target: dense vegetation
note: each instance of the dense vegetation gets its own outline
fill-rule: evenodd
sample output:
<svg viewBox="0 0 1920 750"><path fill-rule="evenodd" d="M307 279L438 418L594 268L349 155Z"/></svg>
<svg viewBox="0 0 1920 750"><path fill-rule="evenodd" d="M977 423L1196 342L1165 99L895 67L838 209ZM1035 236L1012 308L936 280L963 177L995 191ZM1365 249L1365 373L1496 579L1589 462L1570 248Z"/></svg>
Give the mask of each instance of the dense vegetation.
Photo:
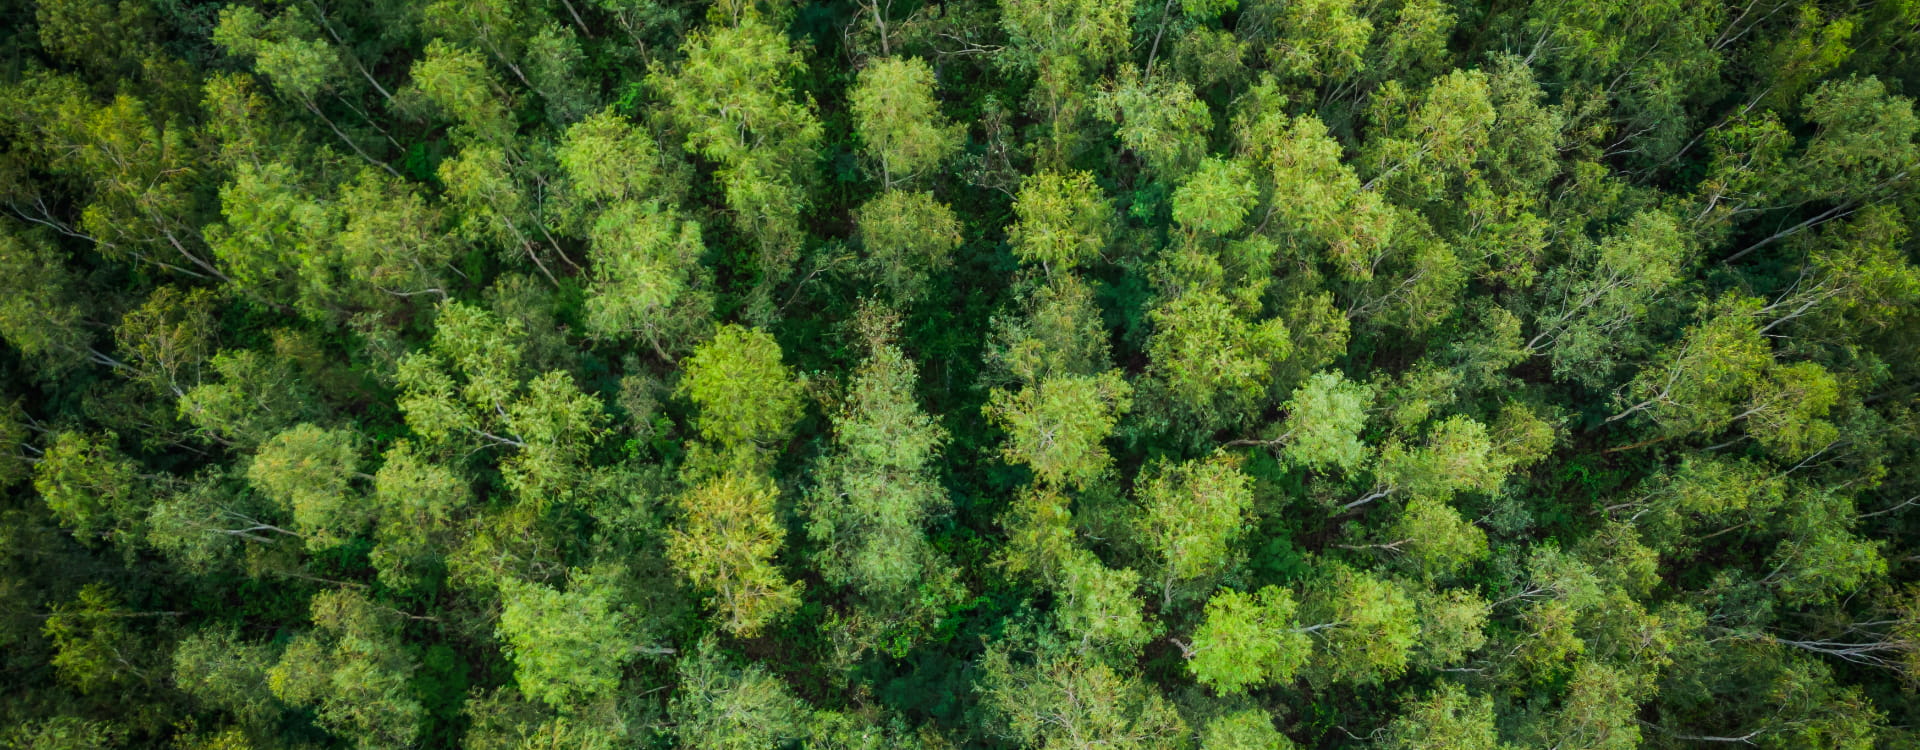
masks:
<svg viewBox="0 0 1920 750"><path fill-rule="evenodd" d="M1920 747L1920 240L1920 3L1913 0L845 0L796 6L784 0L5 0L0 18L0 748L1445 748Z"/></svg>

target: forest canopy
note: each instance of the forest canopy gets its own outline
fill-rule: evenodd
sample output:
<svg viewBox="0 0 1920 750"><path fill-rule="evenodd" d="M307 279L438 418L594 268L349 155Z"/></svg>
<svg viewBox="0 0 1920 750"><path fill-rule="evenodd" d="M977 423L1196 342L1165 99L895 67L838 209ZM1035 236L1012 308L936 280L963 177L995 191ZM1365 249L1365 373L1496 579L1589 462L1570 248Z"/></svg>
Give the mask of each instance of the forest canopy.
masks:
<svg viewBox="0 0 1920 750"><path fill-rule="evenodd" d="M456 748L1438 750L1920 747L1920 113L1920 3L1915 0L713 0L0 0L0 749Z"/></svg>

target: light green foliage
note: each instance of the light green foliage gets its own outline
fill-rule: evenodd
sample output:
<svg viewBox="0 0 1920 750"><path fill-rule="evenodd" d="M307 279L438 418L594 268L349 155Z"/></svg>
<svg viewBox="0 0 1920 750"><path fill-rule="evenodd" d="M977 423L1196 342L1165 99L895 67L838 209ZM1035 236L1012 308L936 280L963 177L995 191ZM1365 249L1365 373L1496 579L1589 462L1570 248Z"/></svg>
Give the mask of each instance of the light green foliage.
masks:
<svg viewBox="0 0 1920 750"><path fill-rule="evenodd" d="M1249 5L1245 12L1263 28L1265 54L1275 73L1286 77L1342 79L1360 72L1366 65L1363 55L1374 26L1352 0L1304 0L1297 2L1275 2L1263 0Z"/></svg>
<svg viewBox="0 0 1920 750"><path fill-rule="evenodd" d="M1471 590L1459 588L1443 589L1420 588L1411 592L1420 620L1419 640L1413 659L1414 668L1443 668L1459 664L1487 643L1486 629L1492 608L1488 601Z"/></svg>
<svg viewBox="0 0 1920 750"><path fill-rule="evenodd" d="M800 604L801 584L787 580L773 560L785 537L785 529L774 514L777 490L765 476L724 474L681 494L676 500L684 520L667 535L667 553L676 568L697 588L712 594L710 604L716 612L722 629L748 637L781 619Z"/></svg>
<svg viewBox="0 0 1920 750"><path fill-rule="evenodd" d="M1331 626L1315 633L1321 645L1302 673L1315 685L1341 684L1374 685L1397 678L1406 671L1419 634L1419 616L1414 603L1398 585L1338 564L1306 588L1296 617L1298 621Z"/></svg>
<svg viewBox="0 0 1920 750"><path fill-rule="evenodd" d="M1402 490L1413 496L1445 501L1462 491L1489 493L1496 492L1505 480L1510 465L1508 459L1497 452L1484 425L1468 417L1456 415L1431 426L1424 446L1409 449L1399 443L1391 443L1382 450L1376 470L1380 486L1394 490Z"/></svg>
<svg viewBox="0 0 1920 750"><path fill-rule="evenodd" d="M339 225L331 240L338 248L338 289L332 291L346 304L378 309L425 294L446 294L453 258L461 246L447 231L443 209L428 202L415 186L371 167L362 169L353 180L341 183L333 208L339 215ZM304 267L313 268L313 259Z"/></svg>
<svg viewBox="0 0 1920 750"><path fill-rule="evenodd" d="M681 686L671 702L669 713L674 718L674 733L684 746L728 750L764 750L803 736L809 707L779 678L758 664L740 668L720 654L711 640L706 640L694 651L681 659L678 668Z"/></svg>
<svg viewBox="0 0 1920 750"><path fill-rule="evenodd" d="M1910 166L1920 160L1920 144L1914 140L1920 132L1920 117L1914 113L1912 99L1888 94L1885 85L1874 77L1825 82L1803 100L1807 119L1818 124L1818 130L1806 146L1797 169L1796 191L1814 198L1855 203L1866 201L1913 180Z"/></svg>
<svg viewBox="0 0 1920 750"><path fill-rule="evenodd" d="M1002 315L994 320L994 334L987 344L986 358L998 378L1016 380L1029 385L1060 375L1095 376L1111 367L1109 347L1100 312L1093 299L1094 290L1086 281L1074 275L1062 274L1053 277L1024 297L1021 315Z"/></svg>
<svg viewBox="0 0 1920 750"><path fill-rule="evenodd" d="M848 96L855 128L868 158L879 165L881 183L888 188L910 182L936 168L955 153L965 141L965 130L948 122L934 96L935 83L933 70L924 59L891 57L875 60L862 69Z"/></svg>
<svg viewBox="0 0 1920 750"><path fill-rule="evenodd" d="M1174 182L1195 167L1207 151L1207 137L1213 126L1211 112L1184 80L1167 77L1143 77L1134 67L1122 67L1116 82L1099 97L1102 117L1116 124L1118 141L1142 161L1148 172L1158 179Z"/></svg>
<svg viewBox="0 0 1920 750"><path fill-rule="evenodd" d="M452 469L423 454L407 441L399 441L386 451L382 465L374 477L373 499L378 511L375 548L369 554L382 582L397 588L403 588L418 579L443 550L439 547L453 525L456 515L472 502L472 495L467 482Z"/></svg>
<svg viewBox="0 0 1920 750"><path fill-rule="evenodd" d="M1394 82L1383 87L1372 106L1374 119L1387 134L1371 140L1362 161L1371 168L1370 185L1390 186L1416 200L1437 198L1465 176L1489 141L1496 114L1486 76L1480 72L1455 70L1437 79L1416 98Z"/></svg>
<svg viewBox="0 0 1920 750"><path fill-rule="evenodd" d="M1382 746L1396 750L1500 750L1506 746L1499 742L1495 726L1492 702L1488 696L1471 696L1460 685L1443 682L1438 688L1420 699L1407 700L1400 713L1386 729L1386 740Z"/></svg>
<svg viewBox="0 0 1920 750"><path fill-rule="evenodd" d="M1172 219L1184 228L1214 235L1226 235L1239 229L1253 208L1258 195L1251 171L1244 161L1206 157L1172 195Z"/></svg>
<svg viewBox="0 0 1920 750"><path fill-rule="evenodd" d="M1251 160L1270 195L1266 211L1254 224L1280 242L1287 253L1311 263L1328 262L1340 277L1355 280L1370 279L1377 260L1393 240L1396 217L1376 191L1364 190L1352 167L1341 161L1342 150L1320 119L1309 114L1294 119L1277 109L1248 112L1236 126L1236 135L1246 156Z"/></svg>
<svg viewBox="0 0 1920 750"><path fill-rule="evenodd" d="M83 693L96 693L106 689L134 684L145 678L135 661L144 661L149 647L134 631L130 615L112 587L102 583L90 583L83 587L73 601L54 604L41 629L55 649L50 664L62 681Z"/></svg>
<svg viewBox="0 0 1920 750"><path fill-rule="evenodd" d="M271 699L272 694L267 688L267 674L275 660L274 647L267 644L246 642L231 628L212 626L192 632L184 637L174 649L172 659L172 681L203 707L227 712L249 726L262 726L277 716L281 709Z"/></svg>
<svg viewBox="0 0 1920 750"><path fill-rule="evenodd" d="M1283 454L1290 463L1318 470L1336 469L1351 470L1359 467L1367 460L1369 451L1360 438L1375 393L1368 385L1348 381L1338 370L1316 373L1297 389L1287 403L1283 428L1287 437Z"/></svg>
<svg viewBox="0 0 1920 750"><path fill-rule="evenodd" d="M399 636L401 613L374 603L352 589L336 589L315 594L311 605L314 630L296 637L268 673L268 685L274 696L292 705L314 708L319 725L365 748L402 748L414 744L427 714L410 687L419 664Z"/></svg>
<svg viewBox="0 0 1920 750"><path fill-rule="evenodd" d="M253 486L288 512L312 549L321 549L356 535L370 523L373 510L351 483L358 474L359 450L356 437L348 431L326 429L308 423L285 430L264 443L251 461L246 475Z"/></svg>
<svg viewBox="0 0 1920 750"><path fill-rule="evenodd" d="M1251 595L1229 590L1218 591L1206 604L1204 623L1194 632L1188 666L1198 681L1224 694L1235 694L1265 685L1289 683L1308 660L1314 645L1310 632L1338 627L1338 623L1301 627L1296 624L1296 606L1293 596L1285 590L1270 585Z"/></svg>
<svg viewBox="0 0 1920 750"><path fill-rule="evenodd" d="M255 69L269 79L277 89L298 100L309 102L332 89L345 71L338 52L317 37L320 31L299 7L289 9L269 19L262 16L258 10L245 5L227 5L220 10L217 26L213 29L212 40L230 54L253 58Z"/></svg>
<svg viewBox="0 0 1920 750"><path fill-rule="evenodd" d="M824 131L810 97L798 95L787 82L806 68L803 59L778 30L752 17L737 25L710 27L687 36L681 47L684 59L671 74L658 66L648 74L647 84L665 99L668 117L684 132L686 149L720 165L716 173L735 223L760 246L760 271L768 281L779 281L789 273L792 257L800 242L800 221L812 159Z"/></svg>
<svg viewBox="0 0 1920 750"><path fill-rule="evenodd" d="M1113 370L1094 376L1055 375L1012 393L996 388L983 411L994 424L1008 433L1001 453L1008 462L1027 465L1041 482L1054 486L1082 488L1104 476L1113 461L1103 443L1131 405L1131 387Z"/></svg>
<svg viewBox="0 0 1920 750"><path fill-rule="evenodd" d="M179 403L179 414L207 436L243 448L256 447L313 410L312 398L289 361L275 353L253 350L221 351L210 362L211 369L221 377L217 382L204 382L188 390Z"/></svg>
<svg viewBox="0 0 1920 750"><path fill-rule="evenodd" d="M114 332L116 348L131 369L126 375L158 392L178 397L199 380L201 368L212 354L214 333L213 296L207 289L183 291L177 287L167 286L155 290L141 306L127 312Z"/></svg>
<svg viewBox="0 0 1920 750"><path fill-rule="evenodd" d="M34 487L56 519L84 543L94 544L101 540L125 541L137 533L137 525L147 499L147 483L139 476L139 467L116 449L117 437L114 433L94 434L61 431L33 469Z"/></svg>
<svg viewBox="0 0 1920 750"><path fill-rule="evenodd" d="M1179 411L1200 416L1205 425L1229 424L1244 419L1265 393L1272 380L1274 365L1289 356L1291 343L1283 322L1276 318L1260 321L1250 320L1258 310L1259 283L1243 288L1225 287L1221 265L1206 253L1191 250L1173 253L1159 273L1161 286L1168 289L1147 314L1154 331L1148 342L1149 372L1158 378Z"/></svg>
<svg viewBox="0 0 1920 750"><path fill-rule="evenodd" d="M1107 244L1113 223L1112 209L1090 173L1083 172L1061 173L1048 171L1031 176L1023 184L1013 204L1017 220L1008 230L1008 240L1016 257L1024 262L1043 266L1050 274L1069 271L1088 264L1101 255Z"/></svg>
<svg viewBox="0 0 1920 750"><path fill-rule="evenodd" d="M1841 497L1812 494L1801 499L1785 526L1788 535L1777 544L1767 563L1770 573L1761 581L1775 587L1785 602L1807 604L1824 604L1853 593L1868 583L1887 575L1887 562L1881 554L1883 542L1861 538L1850 532L1855 516L1852 503Z"/></svg>
<svg viewBox="0 0 1920 750"><path fill-rule="evenodd" d="M589 231L592 264L585 322L589 331L611 338L636 332L658 351L678 350L708 326L713 305L712 274L700 261L706 250L698 223L648 204L621 201L599 215Z"/></svg>
<svg viewBox="0 0 1920 750"><path fill-rule="evenodd" d="M1534 324L1537 334L1525 345L1528 350L1550 353L1557 376L1596 386L1611 381L1610 375L1623 355L1634 354L1646 346L1643 322L1682 279L1690 252L1673 219L1662 213L1645 212L1635 215L1621 230L1595 245L1580 245L1573 262L1554 268L1545 275L1543 307Z"/></svg>
<svg viewBox="0 0 1920 750"><path fill-rule="evenodd" d="M1462 518L1455 509L1441 501L1425 495L1414 495L1384 534L1395 541L1388 543L1392 548L1406 553L1419 570L1431 575L1447 576L1487 556L1486 534L1478 527Z"/></svg>
<svg viewBox="0 0 1920 750"><path fill-rule="evenodd" d="M1059 564L1055 586L1057 601L1055 613L1059 630L1066 637L1076 642L1081 651L1096 650L1122 663L1136 657L1141 647L1158 633L1156 626L1146 618L1145 603L1134 593L1141 585L1140 575L1130 569L1116 569L1105 566L1089 550L1077 549L1068 552Z"/></svg>
<svg viewBox="0 0 1920 750"><path fill-rule="evenodd" d="M589 205L610 206L625 202L645 202L656 198L663 180L660 150L652 135L609 108L568 126L554 150L554 158L567 178L567 199Z"/></svg>
<svg viewBox="0 0 1920 750"><path fill-rule="evenodd" d="M1151 465L1137 481L1140 507L1134 538L1143 544L1154 563L1150 576L1160 590L1162 610L1171 603L1178 589L1203 588L1235 563L1236 549L1241 537L1250 529L1253 500L1252 479L1240 470L1238 459L1219 452L1209 459Z"/></svg>
<svg viewBox="0 0 1920 750"><path fill-rule="evenodd" d="M1764 381L1757 385L1745 411L1735 417L1746 419L1746 429L1763 447L1783 457L1797 459L1828 446L1838 438L1838 429L1824 418L1840 398L1839 383L1823 366L1811 362L1799 362L1770 367Z"/></svg>
<svg viewBox="0 0 1920 750"><path fill-rule="evenodd" d="M1636 720L1638 702L1627 676L1615 669L1593 660L1582 660L1575 668L1553 723L1553 735L1563 747L1587 750L1626 750L1639 747L1641 738L1640 728Z"/></svg>
<svg viewBox="0 0 1920 750"><path fill-rule="evenodd" d="M208 227L206 239L223 269L241 290L266 300L308 293L308 287L323 287L331 280L324 275L324 248L334 227L326 206L298 182L298 171L286 163L240 164L230 181L221 187L221 201L225 223Z"/></svg>
<svg viewBox="0 0 1920 750"><path fill-rule="evenodd" d="M604 433L605 409L598 396L581 391L566 371L554 370L526 380L522 353L529 339L517 316L504 318L477 306L449 300L440 304L431 353L417 351L399 359L396 374L401 393L397 401L410 429L431 447L457 439L512 451L499 464L505 480L519 497L541 504L571 495L584 469L586 454ZM453 377L454 372L462 376L464 384Z"/></svg>
<svg viewBox="0 0 1920 750"><path fill-rule="evenodd" d="M1208 721L1200 733L1200 750L1291 750L1296 746L1287 737L1274 728L1272 716L1262 709L1247 709L1216 717Z"/></svg>
<svg viewBox="0 0 1920 750"><path fill-rule="evenodd" d="M766 331L731 325L721 327L710 341L700 345L683 364L683 376L675 394L690 400L699 411L695 424L703 437L724 446L745 447L774 444L784 440L801 415L803 381L797 379L783 362L780 347Z"/></svg>
<svg viewBox="0 0 1920 750"><path fill-rule="evenodd" d="M906 600L929 575L931 566L942 565L926 537L925 524L948 510L949 502L936 470L946 432L915 402L914 387L918 379L917 368L893 342L895 322L873 312L864 323L868 357L855 374L841 411L834 418L834 448L815 471L820 483L810 496L807 530L810 540L821 546L820 565L823 577L832 584L851 586L866 595L888 601Z"/></svg>
<svg viewBox="0 0 1920 750"><path fill-rule="evenodd" d="M989 649L981 666L983 675L975 686L1000 735L1024 746L1046 750L1178 748L1187 745L1189 731L1174 708L1151 686L1132 676L1117 672L1105 663L1075 657L1045 658L1033 664L1016 663L1007 652Z"/></svg>
<svg viewBox="0 0 1920 750"><path fill-rule="evenodd" d="M508 115L509 103L499 82L488 68L484 56L458 44L436 39L427 45L424 55L414 63L410 73L414 85L434 107L460 124L462 134L473 142L500 145L511 139L514 127Z"/></svg>
<svg viewBox="0 0 1920 750"><path fill-rule="evenodd" d="M1626 387L1630 406L1607 421L1614 421L1643 411L1663 435L1673 436L1723 427L1735 418L1737 405L1746 398L1772 362L1771 352L1753 318L1759 302L1742 299L1721 305L1700 323L1687 328L1681 340L1667 347Z"/></svg>
<svg viewBox="0 0 1920 750"><path fill-rule="evenodd" d="M1130 30L1129 4L1110 0L1003 0L1000 4L1000 23L1012 42L1002 58L1018 68L1037 68L1043 86L1056 90L1056 96L1081 77L1095 75L1125 48Z"/></svg>
<svg viewBox="0 0 1920 750"><path fill-rule="evenodd" d="M855 213L856 230L864 253L859 268L862 275L877 287L886 290L895 301L904 304L929 296L927 287L930 276L951 266L953 254L962 244L961 226L952 209L935 199L931 193L895 190L883 193L864 204Z"/></svg>
<svg viewBox="0 0 1920 750"><path fill-rule="evenodd" d="M17 234L7 225L0 227L0 339L22 354L43 362L55 372L77 365L91 350L93 335L86 327L87 309L73 273L66 267L66 257L38 233Z"/></svg>
<svg viewBox="0 0 1920 750"><path fill-rule="evenodd" d="M618 579L605 571L594 573L576 570L570 574L564 593L541 584L509 580L502 585L502 608L496 634L504 644L504 653L513 662L515 680L522 693L562 711L610 698L619 685L621 667L638 653L637 631L631 617L620 604Z"/></svg>

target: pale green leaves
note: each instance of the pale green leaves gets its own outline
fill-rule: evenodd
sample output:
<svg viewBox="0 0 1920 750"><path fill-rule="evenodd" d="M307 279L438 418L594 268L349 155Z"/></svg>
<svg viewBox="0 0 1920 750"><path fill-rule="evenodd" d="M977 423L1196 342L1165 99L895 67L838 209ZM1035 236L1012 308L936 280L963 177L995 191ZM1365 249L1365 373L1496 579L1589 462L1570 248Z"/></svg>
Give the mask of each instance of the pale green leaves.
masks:
<svg viewBox="0 0 1920 750"><path fill-rule="evenodd" d="M695 587L712 594L710 604L717 614L721 628L748 638L787 615L800 605L801 584L787 581L773 559L785 538L785 529L774 514L778 489L763 475L726 473L709 480L676 498L684 519L679 526L668 533L667 556Z"/></svg>
<svg viewBox="0 0 1920 750"><path fill-rule="evenodd" d="M619 686L621 667L636 655L639 646L632 618L620 604L620 590L606 573L590 574L576 569L570 577L564 593L540 584L509 580L503 583L501 613L496 635L504 642L506 656L514 662L514 675L522 693L562 711L579 707L610 697Z"/></svg>
<svg viewBox="0 0 1920 750"><path fill-rule="evenodd" d="M935 82L932 68L920 58L885 58L873 62L860 71L857 81L848 95L856 129L868 158L879 164L882 185L889 189L920 177L954 154L964 142L965 130L951 124L941 112L934 96Z"/></svg>
<svg viewBox="0 0 1920 750"><path fill-rule="evenodd" d="M1113 461L1102 443L1112 432L1118 420L1130 407L1132 389L1115 370L1092 376L1064 375L1049 377L1013 393L995 389L984 411L990 420L1009 434L1001 453L1010 462L1028 465L1042 483L1062 487L1085 487L1105 474Z"/></svg>
<svg viewBox="0 0 1920 750"><path fill-rule="evenodd" d="M1224 694L1234 694L1263 685L1288 682L1306 662L1313 648L1313 641L1308 632L1296 626L1294 598L1287 590L1269 586L1252 595L1230 590L1218 592L1207 602L1204 622L1194 634L1191 646L1193 656L1187 665L1198 681Z"/></svg>
<svg viewBox="0 0 1920 750"><path fill-rule="evenodd" d="M1028 178L1015 200L1016 223L1007 231L1015 256L1025 262L1042 266L1052 273L1066 272L1087 264L1099 257L1106 246L1113 222L1112 210L1091 174L1084 172L1067 173L1044 172Z"/></svg>
<svg viewBox="0 0 1920 750"><path fill-rule="evenodd" d="M1292 464L1319 470L1336 469L1351 470L1364 464L1371 453L1359 437L1375 394L1370 386L1349 381L1338 370L1316 373L1296 390L1286 406L1287 415L1283 424L1287 440L1283 453Z"/></svg>
<svg viewBox="0 0 1920 750"><path fill-rule="evenodd" d="M676 393L690 400L700 410L695 423L703 437L724 447L750 447L783 441L801 415L803 384L782 361L780 347L766 331L731 325L720 328L712 340L699 346L683 365L684 375Z"/></svg>
<svg viewBox="0 0 1920 750"><path fill-rule="evenodd" d="M855 212L856 231L864 251L859 270L874 285L886 290L896 302L908 303L926 296L929 277L952 264L952 254L962 243L961 226L954 211L927 192L891 190L870 200Z"/></svg>

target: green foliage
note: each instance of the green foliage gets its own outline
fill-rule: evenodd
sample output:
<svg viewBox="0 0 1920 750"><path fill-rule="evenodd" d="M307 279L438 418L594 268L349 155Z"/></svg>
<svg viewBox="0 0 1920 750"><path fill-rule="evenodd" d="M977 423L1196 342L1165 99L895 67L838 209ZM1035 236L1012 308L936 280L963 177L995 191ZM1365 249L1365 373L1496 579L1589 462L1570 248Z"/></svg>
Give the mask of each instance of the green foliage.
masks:
<svg viewBox="0 0 1920 750"><path fill-rule="evenodd" d="M1012 0L942 3L635 0L203 3L143 0L39 0L9 7L0 34L0 472L0 746L43 748L1231 748L1893 748L1920 745L1920 587L1915 586L1920 277L1912 228L1920 217L1920 1Z"/></svg>
<svg viewBox="0 0 1920 750"><path fill-rule="evenodd" d="M515 680L522 693L562 711L607 698L618 688L621 667L635 656L639 646L632 618L620 607L618 581L604 572L594 574L576 570L570 576L564 593L537 583L507 581L503 587L498 636L505 644L504 653L513 662Z"/></svg>

